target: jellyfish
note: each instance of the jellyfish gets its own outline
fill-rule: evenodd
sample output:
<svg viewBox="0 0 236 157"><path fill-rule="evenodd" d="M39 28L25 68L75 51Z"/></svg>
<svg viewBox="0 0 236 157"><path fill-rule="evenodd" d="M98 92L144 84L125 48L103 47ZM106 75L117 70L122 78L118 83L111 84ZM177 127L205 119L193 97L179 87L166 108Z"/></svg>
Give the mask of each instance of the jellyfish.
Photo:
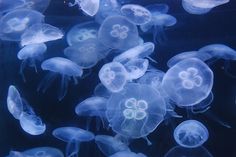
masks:
<svg viewBox="0 0 236 157"><path fill-rule="evenodd" d="M77 156L79 152L79 147L81 142L87 142L93 140L95 137L93 133L76 127L62 127L60 128L54 129L52 133L54 137L58 139L67 143L66 152L66 156L68 157Z"/></svg>
<svg viewBox="0 0 236 157"><path fill-rule="evenodd" d="M208 13L209 12L214 8L221 5L228 3L231 0L197 0L199 1L191 0L182 0L182 5L185 10L186 11L191 14L195 14L199 15Z"/></svg>
<svg viewBox="0 0 236 157"><path fill-rule="evenodd" d="M142 25L147 23L151 21L152 16L149 10L148 10L142 6L134 4L126 4L121 7L121 13L126 17L132 22L137 25Z"/></svg>
<svg viewBox="0 0 236 157"><path fill-rule="evenodd" d="M69 46L71 46L79 43L91 38L97 38L98 28L99 30L99 25L96 23L92 21L88 21L90 22L84 22L76 25L71 28L67 34L66 39Z"/></svg>
<svg viewBox="0 0 236 157"><path fill-rule="evenodd" d="M167 4L163 3L156 3L148 5L144 8L147 8L150 12L155 14L162 13L168 13L169 9L169 6Z"/></svg>
<svg viewBox="0 0 236 157"><path fill-rule="evenodd" d="M45 43L45 42L57 40L62 38L63 36L63 32L59 29L58 28L48 24L38 23L39 24L35 24L30 27L22 34L21 39L21 46L29 45L32 44Z"/></svg>
<svg viewBox="0 0 236 157"><path fill-rule="evenodd" d="M111 16L105 19L101 26L100 27L98 33L98 39L105 45L113 49L126 50L133 47L138 45L139 43L139 37L137 27L132 23L125 17L117 15L118 16Z"/></svg>
<svg viewBox="0 0 236 157"><path fill-rule="evenodd" d="M175 128L174 133L174 138L177 143L181 146L187 148L195 148L200 146L208 140L209 134L207 129L201 122L194 120L187 120L181 123Z"/></svg>
<svg viewBox="0 0 236 157"><path fill-rule="evenodd" d="M24 5L24 1L20 0L14 0L14 2L10 1L11 0L5 1L6 0L1 0L0 3L0 14L3 14L15 9L16 9Z"/></svg>
<svg viewBox="0 0 236 157"><path fill-rule="evenodd" d="M6 13L0 20L0 30L1 38L2 40L13 41L19 41L21 40L21 36L24 32L27 29L34 24L38 23L42 23L44 20L44 15L34 10L26 9L19 9Z"/></svg>
<svg viewBox="0 0 236 157"><path fill-rule="evenodd" d="M147 157L147 156L141 153L136 153L128 151L122 151L118 152L108 157Z"/></svg>
<svg viewBox="0 0 236 157"><path fill-rule="evenodd" d="M149 86L144 84L132 83L127 83L127 84L122 91L117 93L113 93L108 101L106 114L111 127L113 131L125 137L132 138L139 138L143 137L144 138L156 129L158 125L162 122L166 113L166 108L165 103L162 97L158 91Z"/></svg>
<svg viewBox="0 0 236 157"><path fill-rule="evenodd" d="M52 0L24 0L25 2L24 6L22 7L31 9L36 10L43 13L48 7L51 1Z"/></svg>
<svg viewBox="0 0 236 157"><path fill-rule="evenodd" d="M192 106L197 104L203 100L210 94L213 84L213 73L209 67L203 62L200 60L196 58L189 58L191 59L186 59L179 62L169 69L164 76L162 83L162 88L164 91L169 97L169 98L179 106L185 107L188 106Z"/></svg>
<svg viewBox="0 0 236 157"><path fill-rule="evenodd" d="M81 77L83 73L83 70L75 63L65 58L59 57L54 57L44 61L41 65L41 67L43 70L47 70L51 72L46 76L44 78L41 82L38 87L38 91L42 90L43 92L44 93L51 84L56 78L57 76L61 76L60 91L59 89L58 98L60 102L63 99L67 92L68 84L72 76L73 80L74 78L74 83L77 84L77 77Z"/></svg>
<svg viewBox="0 0 236 157"><path fill-rule="evenodd" d="M99 9L100 0L74 0L74 3L69 3L69 6L72 7L76 5L78 5L81 10L85 13L90 16L92 16L96 15Z"/></svg>
<svg viewBox="0 0 236 157"><path fill-rule="evenodd" d="M124 143L115 137L110 136L106 135L97 135L95 138L95 142L102 153L106 156L110 156L118 152L123 151L128 151L126 152L130 151L129 147Z"/></svg>
<svg viewBox="0 0 236 157"><path fill-rule="evenodd" d="M125 85L127 81L127 72L125 68L121 63L117 62L111 62L104 65L103 66L100 70L98 75L101 82L109 91L114 92L118 92L122 90Z"/></svg>
<svg viewBox="0 0 236 157"><path fill-rule="evenodd" d="M41 61L43 58L44 53L47 51L47 46L43 43L39 43L41 44L36 44L28 45L24 47L18 52L17 56L19 60L23 60L22 61L20 69L20 73L24 81L26 81L23 71L27 64L31 67L35 67L34 68L37 73L37 68L36 63L37 61Z"/></svg>

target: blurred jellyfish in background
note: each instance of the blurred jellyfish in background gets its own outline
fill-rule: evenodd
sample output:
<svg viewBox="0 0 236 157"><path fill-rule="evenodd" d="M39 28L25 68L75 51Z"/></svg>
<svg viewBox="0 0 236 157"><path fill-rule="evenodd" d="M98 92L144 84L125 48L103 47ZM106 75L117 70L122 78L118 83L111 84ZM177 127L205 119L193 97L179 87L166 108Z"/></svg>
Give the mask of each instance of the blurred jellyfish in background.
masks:
<svg viewBox="0 0 236 157"><path fill-rule="evenodd" d="M74 3L69 3L70 8L71 7L77 5L78 5L81 10L86 14L90 16L92 16L96 15L97 11L98 13L100 2L100 0L74 0Z"/></svg>
<svg viewBox="0 0 236 157"><path fill-rule="evenodd" d="M75 63L65 58L59 57L54 57L44 61L41 65L41 68L44 70L50 71L44 78L41 82L38 87L38 91L42 90L43 94L58 76L61 76L60 87L58 94L58 100L62 100L66 94L68 89L68 84L72 77L73 79L75 84L77 84L77 77L81 77L83 73L83 70Z"/></svg>
<svg viewBox="0 0 236 157"><path fill-rule="evenodd" d="M208 13L212 9L218 6L228 3L231 0L197 0L199 1L193 0L182 0L182 5L185 10L186 11L191 14L195 14L199 15Z"/></svg>
<svg viewBox="0 0 236 157"><path fill-rule="evenodd" d="M36 63L37 61L41 61L43 60L43 56L44 54L47 50L47 46L43 43L39 44L34 44L28 45L24 47L18 52L17 57L19 60L23 60L22 61L20 69L20 73L24 81L26 81L25 77L24 76L24 72L23 74L24 68L28 65L34 68L37 73L37 67Z"/></svg>
<svg viewBox="0 0 236 157"><path fill-rule="evenodd" d="M108 157L147 157L147 156L141 153L137 153L137 154L133 152L127 151L122 151L118 152Z"/></svg>
<svg viewBox="0 0 236 157"><path fill-rule="evenodd" d="M194 120L187 120L181 123L175 128L174 133L174 138L177 143L181 146L187 148L195 148L200 146L208 140L209 134L207 129L203 124L198 121Z"/></svg>

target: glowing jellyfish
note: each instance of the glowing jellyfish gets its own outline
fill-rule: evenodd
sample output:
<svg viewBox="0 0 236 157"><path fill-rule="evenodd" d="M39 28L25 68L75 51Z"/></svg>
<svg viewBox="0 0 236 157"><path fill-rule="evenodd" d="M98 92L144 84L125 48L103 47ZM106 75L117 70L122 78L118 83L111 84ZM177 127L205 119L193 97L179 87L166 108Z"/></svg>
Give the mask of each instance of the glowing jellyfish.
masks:
<svg viewBox="0 0 236 157"><path fill-rule="evenodd" d="M98 75L101 82L109 91L114 92L118 92L122 90L125 85L127 81L127 72L125 68L121 63L117 62L112 62L104 65L103 66L100 70Z"/></svg>
<svg viewBox="0 0 236 157"><path fill-rule="evenodd" d="M121 151L130 151L129 147L124 143L115 137L110 136L106 135L97 135L95 138L95 142L100 150L105 156L109 156Z"/></svg>
<svg viewBox="0 0 236 157"><path fill-rule="evenodd" d="M108 157L147 157L147 156L141 153L137 153L137 154L133 152L127 151L122 151L118 152Z"/></svg>
<svg viewBox="0 0 236 157"><path fill-rule="evenodd" d="M186 59L179 62L169 69L166 73L163 79L162 83L162 87L171 100L175 102L178 106L192 106L200 102L206 98L210 93L213 85L213 73L209 67L203 62L200 60L196 58L189 58L191 59Z"/></svg>
<svg viewBox="0 0 236 157"><path fill-rule="evenodd" d="M18 10L14 10L4 15L0 20L0 30L1 38L2 40L15 41L19 41L21 40L21 36L24 32L27 29L34 24L38 23L42 23L44 20L44 15L34 10L26 9L16 9Z"/></svg>
<svg viewBox="0 0 236 157"><path fill-rule="evenodd" d="M180 146L188 148L195 148L200 146L208 140L209 134L207 129L203 124L198 121L194 120L186 120L177 126L174 131L174 136L175 140Z"/></svg>
<svg viewBox="0 0 236 157"><path fill-rule="evenodd" d="M98 28L99 30L99 25L96 23L92 21L88 22L86 22L79 24L76 25L71 28L67 34L66 39L69 46L77 44L84 41L88 39L95 38L97 38Z"/></svg>
<svg viewBox="0 0 236 157"><path fill-rule="evenodd" d="M100 27L98 34L98 39L105 45L109 47L114 49L118 49L125 50L133 47L138 45L139 43L139 39L137 27L126 18L122 16L111 16L105 19L105 20Z"/></svg>
<svg viewBox="0 0 236 157"><path fill-rule="evenodd" d="M225 4L229 2L229 0L197 0L199 1L191 0L182 0L182 5L185 10L186 11L191 14L205 14L209 12L209 11L215 7L217 7L217 6Z"/></svg>
<svg viewBox="0 0 236 157"><path fill-rule="evenodd" d="M75 84L77 84L77 77L81 77L83 73L83 70L75 63L65 58L59 57L54 57L44 61L41 65L41 68L44 70L50 71L50 73L46 76L44 78L39 85L38 90L42 90L44 93L47 89L57 77L57 76L61 76L61 80L59 93L58 94L58 99L61 101L63 99L67 92L68 84L71 78L71 76L74 80Z"/></svg>
<svg viewBox="0 0 236 157"><path fill-rule="evenodd" d="M139 5L133 4L126 4L128 5L123 5L121 8L121 13L126 17L132 22L137 25L142 25L147 23L151 21L151 19L152 15L151 15L150 11L143 7Z"/></svg>
<svg viewBox="0 0 236 157"><path fill-rule="evenodd" d="M36 72L37 72L37 68L36 63L37 61L41 61L43 58L44 53L47 51L47 48L45 44L43 43L39 44L36 44L28 45L24 47L18 52L17 56L19 60L23 60L22 61L20 69L20 74L21 74L24 81L26 81L24 76L23 71L27 64L31 67L34 67Z"/></svg>
<svg viewBox="0 0 236 157"><path fill-rule="evenodd" d="M58 28L48 24L38 23L40 24L35 24L30 27L22 34L21 39L21 45L23 46L32 44L43 43L50 41L52 41L60 39L63 37L63 32L59 29Z"/></svg>
<svg viewBox="0 0 236 157"><path fill-rule="evenodd" d="M107 109L107 117L111 127L113 131L126 137L132 138L136 138L145 137L156 129L157 126L162 122L164 117L166 113L166 108L165 103L162 97L158 91L147 85L134 83L129 83L125 86L124 90L118 93L113 93L110 98L108 102Z"/></svg>
<svg viewBox="0 0 236 157"><path fill-rule="evenodd" d="M109 98L110 97L112 92L111 92L101 83L97 84L97 85L94 90L94 95L97 96L104 97L105 98Z"/></svg>
<svg viewBox="0 0 236 157"><path fill-rule="evenodd" d="M71 7L77 5L78 5L81 10L85 13L90 16L92 16L96 15L97 11L98 13L99 8L100 0L74 0L74 3L69 3L70 8Z"/></svg>

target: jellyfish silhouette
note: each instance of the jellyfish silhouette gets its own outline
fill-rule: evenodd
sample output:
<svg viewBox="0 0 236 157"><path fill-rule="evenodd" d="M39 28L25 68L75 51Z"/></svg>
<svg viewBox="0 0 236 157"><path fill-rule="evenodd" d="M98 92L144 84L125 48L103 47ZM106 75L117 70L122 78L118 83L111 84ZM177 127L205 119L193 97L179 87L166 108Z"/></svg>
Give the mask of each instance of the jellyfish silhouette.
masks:
<svg viewBox="0 0 236 157"><path fill-rule="evenodd" d="M41 44L36 44L28 45L24 47L18 52L17 56L19 60L23 60L22 61L20 69L20 73L25 83L26 80L23 72L26 65L29 65L30 67L34 67L34 68L37 73L37 67L36 63L37 61L41 61L43 58L44 53L47 51L47 46L43 43L39 43Z"/></svg>
<svg viewBox="0 0 236 157"><path fill-rule="evenodd" d="M147 157L147 156L141 153L137 153L137 154L133 152L127 151L122 151L118 152L108 157Z"/></svg>
<svg viewBox="0 0 236 157"><path fill-rule="evenodd" d="M99 8L100 0L74 0L74 3L69 3L70 8L71 7L77 5L78 5L81 10L85 13L90 16L92 16L96 15L97 11L98 13Z"/></svg>
<svg viewBox="0 0 236 157"><path fill-rule="evenodd" d="M108 101L106 114L112 130L121 135L130 138L138 138L145 137L156 129L158 125L162 122L164 117L166 113L166 108L165 103L162 97L158 91L147 85L134 83L129 83L125 86L124 90L118 93L113 93Z"/></svg>
<svg viewBox="0 0 236 157"><path fill-rule="evenodd" d="M69 82L72 76L73 79L75 84L77 84L77 77L81 77L83 73L83 70L75 63L65 58L59 57L54 57L44 61L41 65L41 68L44 70L50 71L48 75L44 77L44 78L39 85L37 90L39 91L42 90L43 94L47 89L57 77L57 76L61 76L61 80L60 87L58 95L58 100L61 101L67 93L68 85Z"/></svg>

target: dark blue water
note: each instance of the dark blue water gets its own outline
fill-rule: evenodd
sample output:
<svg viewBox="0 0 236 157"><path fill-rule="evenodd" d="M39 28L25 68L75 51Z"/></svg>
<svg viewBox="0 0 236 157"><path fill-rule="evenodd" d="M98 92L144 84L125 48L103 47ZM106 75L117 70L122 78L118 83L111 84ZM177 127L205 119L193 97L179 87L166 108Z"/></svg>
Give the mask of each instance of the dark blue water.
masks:
<svg viewBox="0 0 236 157"><path fill-rule="evenodd" d="M65 150L65 143L57 140L51 134L52 130L58 127L67 126L75 126L85 128L86 119L75 115L74 108L79 102L92 95L94 87L99 83L98 72L105 61L101 61L96 67L92 68L92 74L80 81L78 85L70 84L68 93L64 99L59 103L57 99L57 83L53 84L45 94L38 93L36 90L40 81L46 73L40 70L37 75L32 68L26 68L25 73L27 80L25 84L18 73L20 66L20 61L15 57L19 49L19 45L15 43L0 41L0 157L7 155L10 150L17 150L22 151L30 148L42 146L50 146ZM159 64L153 64L157 68L166 71L167 69L166 63L169 58L180 52L199 49L202 46L213 43L222 43L236 49L236 1L234 0L227 4L216 8L206 15L190 15L182 9L180 0L154 0L136 0L135 3L144 5L156 2L166 2L170 7L170 13L176 17L179 22L173 27L169 28L166 32L168 39L163 45L156 45L155 53L152 57L157 60ZM236 79L230 77L225 74L223 68L225 64L223 60L219 60L211 67L215 76L214 81L213 92L215 96L212 107L207 113L193 116L193 118L202 122L207 126L210 136L208 140L204 145L214 157L236 157ZM12 84L16 85L23 97L27 100L46 123L47 129L43 135L37 136L31 136L27 134L20 128L19 124L9 113L6 106L6 99L8 86ZM148 136L153 145L147 146L145 140L141 139L135 140L131 143L131 149L136 152L141 152L150 157L163 157L168 150L177 145L172 135L175 126L185 119L173 119L172 117L167 126L163 123L152 133ZM88 21L92 19L83 15L77 8L70 8L65 5L62 0L53 0L45 13L46 17L46 22L60 28L66 33L73 25L83 21ZM67 45L65 39L47 43L48 49L46 58L57 56L63 56L63 50ZM104 157L93 142L83 144L80 154L81 157ZM112 131L100 130L96 130L95 121L92 124L91 130L96 134L106 134L113 135ZM225 127L216 122L215 118L226 123L232 127L231 129ZM230 71L236 74L236 62L231 62ZM146 42L152 40L151 36L145 35L144 38ZM185 115L184 111L180 110L179 112Z"/></svg>

